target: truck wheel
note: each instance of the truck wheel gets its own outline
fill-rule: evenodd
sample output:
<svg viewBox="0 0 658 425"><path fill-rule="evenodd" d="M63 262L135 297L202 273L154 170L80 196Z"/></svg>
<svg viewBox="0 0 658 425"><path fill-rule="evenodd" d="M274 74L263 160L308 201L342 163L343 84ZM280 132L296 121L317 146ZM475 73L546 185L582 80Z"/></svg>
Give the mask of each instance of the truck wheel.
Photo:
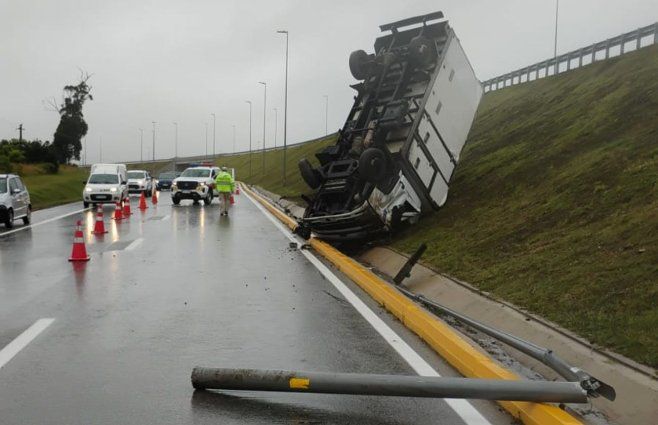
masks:
<svg viewBox="0 0 658 425"><path fill-rule="evenodd" d="M436 48L431 40L423 36L417 36L410 41L408 49L411 55L411 59L420 67L425 67L434 61L437 55Z"/></svg>
<svg viewBox="0 0 658 425"><path fill-rule="evenodd" d="M179 205L180 201L180 197L176 196L173 196L172 199L173 204L175 205Z"/></svg>
<svg viewBox="0 0 658 425"><path fill-rule="evenodd" d="M204 199L204 205L208 206L209 205L212 203L213 197L212 191L209 191L208 195Z"/></svg>
<svg viewBox="0 0 658 425"><path fill-rule="evenodd" d="M89 207L89 202L83 201L83 205L85 209Z"/></svg>
<svg viewBox="0 0 658 425"><path fill-rule="evenodd" d="M12 209L9 209L7 213L7 217L4 224L5 224L5 227L9 229L13 228L14 214Z"/></svg>
<svg viewBox="0 0 658 425"><path fill-rule="evenodd" d="M363 50L356 50L351 53L349 59L349 65L350 71L353 77L357 80L363 80L367 78L369 73L370 69L368 62L370 61L370 56Z"/></svg>
<svg viewBox="0 0 658 425"><path fill-rule="evenodd" d="M311 189L317 189L321 184L321 182L317 172L306 158L302 158L298 163L299 170L302 177L307 184Z"/></svg>
<svg viewBox="0 0 658 425"><path fill-rule="evenodd" d="M367 181L371 183L376 184L383 180L386 175L386 171L387 162L385 154L382 150L375 148L367 148L362 154L359 159L359 174Z"/></svg>

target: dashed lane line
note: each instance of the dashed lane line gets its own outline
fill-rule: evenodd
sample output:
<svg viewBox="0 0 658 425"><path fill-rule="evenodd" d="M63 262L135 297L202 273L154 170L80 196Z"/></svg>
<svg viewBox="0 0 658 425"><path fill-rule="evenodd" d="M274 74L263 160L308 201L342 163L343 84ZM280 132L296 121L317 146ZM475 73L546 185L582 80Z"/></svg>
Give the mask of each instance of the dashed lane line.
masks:
<svg viewBox="0 0 658 425"><path fill-rule="evenodd" d="M55 318L43 318L38 320L32 325L7 345L0 351L0 369L4 366L15 356L32 341L43 331L54 322Z"/></svg>

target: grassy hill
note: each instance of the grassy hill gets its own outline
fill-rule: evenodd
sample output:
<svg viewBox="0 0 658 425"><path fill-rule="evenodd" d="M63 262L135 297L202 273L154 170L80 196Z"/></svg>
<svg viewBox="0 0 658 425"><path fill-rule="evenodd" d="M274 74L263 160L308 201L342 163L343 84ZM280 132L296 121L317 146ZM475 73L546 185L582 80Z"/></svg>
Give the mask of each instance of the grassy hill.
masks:
<svg viewBox="0 0 658 425"><path fill-rule="evenodd" d="M424 259L439 269L550 319L597 343L654 367L658 366L658 83L658 46L651 47L555 77L488 93L483 99L476 122L454 177L446 206L400 235L395 247L410 252L423 240L430 244Z"/></svg>
<svg viewBox="0 0 658 425"><path fill-rule="evenodd" d="M441 210L423 218L419 223L398 235L393 246L410 253L424 240L429 246L423 260L442 271L554 321L597 343L655 368L658 363L658 161L658 46L654 46L553 77L486 94L451 186L448 202ZM254 177L248 178L248 159L246 155L223 158L218 162L237 167L240 178L286 196L295 196L308 190L297 173L296 161L303 156L310 158L323 145L333 142L333 138L288 150L288 187L283 187L280 172L281 151L266 153L266 174L261 174L261 153L253 154Z"/></svg>
<svg viewBox="0 0 658 425"><path fill-rule="evenodd" d="M36 210L71 202L79 201L82 208L82 192L84 188L83 182L87 179L89 173L88 169L62 165L57 174L47 174L37 165L28 165L26 164L21 166L21 174L24 181L30 194L30 198L34 209Z"/></svg>

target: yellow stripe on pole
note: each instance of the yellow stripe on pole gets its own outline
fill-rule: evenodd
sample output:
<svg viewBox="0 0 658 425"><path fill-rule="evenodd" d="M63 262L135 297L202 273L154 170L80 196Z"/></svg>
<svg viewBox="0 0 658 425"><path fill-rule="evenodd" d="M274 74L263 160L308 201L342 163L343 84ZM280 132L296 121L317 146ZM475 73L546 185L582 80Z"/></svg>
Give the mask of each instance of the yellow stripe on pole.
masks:
<svg viewBox="0 0 658 425"><path fill-rule="evenodd" d="M290 378L289 381L289 387L292 389L308 389L310 384L310 380L306 378Z"/></svg>

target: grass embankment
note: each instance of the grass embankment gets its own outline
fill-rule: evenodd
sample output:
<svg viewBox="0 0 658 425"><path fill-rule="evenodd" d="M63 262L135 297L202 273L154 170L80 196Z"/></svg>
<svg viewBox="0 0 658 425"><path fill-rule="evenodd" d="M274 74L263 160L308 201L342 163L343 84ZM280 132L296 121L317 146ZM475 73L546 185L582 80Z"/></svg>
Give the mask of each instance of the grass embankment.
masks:
<svg viewBox="0 0 658 425"><path fill-rule="evenodd" d="M60 166L58 174L46 174L39 166L29 165L22 165L21 175L28 189L34 210L36 210L66 203L78 201L82 204L82 192L84 188L83 182L88 178L88 169L71 166Z"/></svg>
<svg viewBox="0 0 658 425"><path fill-rule="evenodd" d="M300 194L311 192L300 176L297 164L300 159L305 157L317 167L318 163L314 155L318 151L328 145L334 144L337 136L334 134L311 142L289 146L286 155L286 175L287 185L284 186L282 169L283 157L283 149L278 149L265 152L265 170L263 174L263 155L262 151L253 152L251 156L252 168L252 173L250 177L249 154L220 156L216 161L218 165L236 168L236 179L252 184L258 185L287 198L299 200Z"/></svg>
<svg viewBox="0 0 658 425"><path fill-rule="evenodd" d="M595 342L655 368L658 364L658 98L658 46L654 46L561 75L487 94L482 101L477 119L453 181L447 205L400 235L395 247L411 253L424 240L429 246L424 259L437 268L560 324Z"/></svg>

